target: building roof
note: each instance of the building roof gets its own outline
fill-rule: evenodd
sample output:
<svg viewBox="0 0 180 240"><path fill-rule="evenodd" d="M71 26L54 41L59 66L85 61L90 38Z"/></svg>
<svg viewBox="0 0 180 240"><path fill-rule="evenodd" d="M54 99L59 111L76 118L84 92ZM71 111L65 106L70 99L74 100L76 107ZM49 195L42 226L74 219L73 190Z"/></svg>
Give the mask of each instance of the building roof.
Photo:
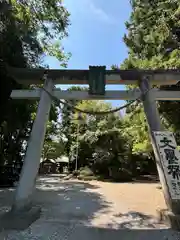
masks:
<svg viewBox="0 0 180 240"><path fill-rule="evenodd" d="M59 163L61 162L68 163L69 162L69 158L67 156L63 156L61 157L56 159L55 161Z"/></svg>
<svg viewBox="0 0 180 240"><path fill-rule="evenodd" d="M62 156L56 159L45 159L47 160L43 161L42 157L40 161L42 163L43 162L50 161L52 163L68 163L69 162L69 158L66 156Z"/></svg>

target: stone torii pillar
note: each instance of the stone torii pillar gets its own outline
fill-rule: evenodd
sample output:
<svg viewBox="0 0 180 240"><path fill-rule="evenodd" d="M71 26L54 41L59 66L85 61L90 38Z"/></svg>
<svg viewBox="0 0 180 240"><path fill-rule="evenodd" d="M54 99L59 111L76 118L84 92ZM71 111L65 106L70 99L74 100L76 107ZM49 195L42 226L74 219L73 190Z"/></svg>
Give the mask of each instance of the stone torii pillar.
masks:
<svg viewBox="0 0 180 240"><path fill-rule="evenodd" d="M12 210L16 210L14 211L25 209L31 205L31 201L32 195L34 188L39 167L41 155L41 153L43 146L46 129L46 123L47 123L51 106L51 100L50 96L46 92L42 90L41 96L36 116L32 129L28 143L27 150L25 156L24 162L18 186L17 187L14 204L13 203ZM48 92L52 93L54 85L52 79L45 77L44 87Z"/></svg>
<svg viewBox="0 0 180 240"><path fill-rule="evenodd" d="M165 218L167 217L171 225L174 229L180 229L180 201L178 200L176 201L172 200L167 182L158 151L154 134L152 133L155 131L163 131L163 127L162 127L160 118L155 99L154 98L153 93L151 88L150 79L147 78L149 77L143 77L139 82L139 87L141 91L142 95L142 101L146 117L149 127L150 136L153 149L155 156L157 168L164 195L167 206L169 211L162 214L166 214Z"/></svg>
<svg viewBox="0 0 180 240"><path fill-rule="evenodd" d="M28 143L27 150L25 155L24 162L20 177L19 183L16 190L15 195L14 203L13 203L11 211L4 215L0 220L1 228L18 229L25 229L34 221L40 216L40 208L35 208L37 207L32 208L32 198L35 187L36 179L38 172L40 161L42 148L43 148L44 139L46 130L46 124L48 119L52 101L51 98L47 92L42 90L41 96L35 120L32 129ZM52 93L54 85L52 80L46 75L44 84L44 88L51 93Z"/></svg>

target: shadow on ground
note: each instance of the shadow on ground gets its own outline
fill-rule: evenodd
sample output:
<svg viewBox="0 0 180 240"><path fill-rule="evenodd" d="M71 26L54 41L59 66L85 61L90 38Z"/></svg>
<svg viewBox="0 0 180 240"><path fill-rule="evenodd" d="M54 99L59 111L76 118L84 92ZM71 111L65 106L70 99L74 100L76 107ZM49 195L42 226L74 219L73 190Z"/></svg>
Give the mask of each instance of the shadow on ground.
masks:
<svg viewBox="0 0 180 240"><path fill-rule="evenodd" d="M89 240L108 239L139 240L179 240L180 238L177 233L163 227L160 229L154 229L159 227L152 219L152 217L137 212L117 213L112 214L111 211L112 203L105 200L104 196L99 193L98 187L90 183L72 180L73 181L64 181L58 177L41 177L37 183L37 189L34 195L34 204L42 207L42 213L41 218L31 225L27 230L19 232L13 231L14 232L2 233L0 235L0 239L15 240L27 239L25 240L36 239L40 240L47 239L52 239L57 240L61 239L74 240L84 239ZM0 190L0 211L4 207L9 207L13 199L13 189L4 190ZM97 213L104 216L110 213L109 218L104 226L97 225L93 225L92 222L97 217ZM2 238L3 234L6 238Z"/></svg>
<svg viewBox="0 0 180 240"><path fill-rule="evenodd" d="M42 206L42 218L51 220L51 219L55 220L60 221L65 224L69 224L69 222L72 222L88 224L94 218L94 214L98 212L105 214L109 211L109 207L111 203L106 202L103 197L96 191L97 187L89 183L82 182L78 181L65 181L61 180L61 184L58 177L54 177L50 178L44 177L46 178L41 178L38 182L34 201L36 205Z"/></svg>
<svg viewBox="0 0 180 240"><path fill-rule="evenodd" d="M9 210L10 210L11 205L13 201L14 194L14 190L16 189L13 188L0 188L0 214L5 212Z"/></svg>
<svg viewBox="0 0 180 240"><path fill-rule="evenodd" d="M113 228L120 229L124 228L133 229L140 229L142 228L153 229L165 227L157 221L153 216L144 214L140 212L128 211L130 212L125 213L121 214L123 213L115 214L114 217L115 217L113 223L108 224L108 227Z"/></svg>
<svg viewBox="0 0 180 240"><path fill-rule="evenodd" d="M105 200L103 195L100 194L98 190L98 186L92 184L87 182L83 182L74 180L70 181L65 181L61 180L61 184L59 178L60 177L41 177L37 185L37 189L35 197L35 203L42 207L42 218L48 220L46 219L51 219L59 221L64 224L69 224L69 222L76 222L76 224L82 224L88 226L92 226L96 225L114 229L130 228L128 229L137 228L149 228L153 229L161 226L153 216L146 215L142 213L138 212L134 212L130 211L126 213L112 213L112 203Z"/></svg>
<svg viewBox="0 0 180 240"><path fill-rule="evenodd" d="M156 228L160 226L157 222L152 216L144 215L143 213L130 211L126 213L115 213L115 214L111 212L112 203L105 200L103 195L98 192L98 186L94 185L89 182L86 182L74 180L65 181L58 176L41 176L37 182L37 187L36 191L34 195L34 205L39 205L42 209L41 219L47 221L54 221L61 222L61 224L69 224L70 222L74 222L77 224L82 224L88 226L93 226L92 222L97 218L103 216L106 220L106 215L109 213L110 218L107 218L107 220L103 221L103 227L118 229L127 228ZM10 209L13 200L14 192L14 188L8 189L0 189L0 213L4 212Z"/></svg>

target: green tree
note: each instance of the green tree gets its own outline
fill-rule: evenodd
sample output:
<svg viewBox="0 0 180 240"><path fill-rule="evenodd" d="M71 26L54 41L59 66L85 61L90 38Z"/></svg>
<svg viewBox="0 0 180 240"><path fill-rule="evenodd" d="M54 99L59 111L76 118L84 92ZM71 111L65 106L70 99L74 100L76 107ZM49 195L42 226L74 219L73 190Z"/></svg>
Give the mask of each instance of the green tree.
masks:
<svg viewBox="0 0 180 240"><path fill-rule="evenodd" d="M64 154L64 142L60 140L59 141L51 140L53 139L49 139L45 141L44 144L42 153L42 157L43 161L48 160L46 159L51 159L55 160L60 157Z"/></svg>
<svg viewBox="0 0 180 240"><path fill-rule="evenodd" d="M134 67L143 68L174 68L179 67L180 62L178 58L179 53L180 31L179 33L180 21L179 17L180 15L180 4L178 0L173 1L169 0L154 0L152 5L152 1L148 0L131 0L132 7L132 11L130 19L126 24L128 34L125 35L124 40L126 44L129 49L129 56L125 63L128 68Z"/></svg>
<svg viewBox="0 0 180 240"><path fill-rule="evenodd" d="M123 69L175 69L180 67L180 62L179 58L180 50L180 8L180 4L178 0L173 1L169 0L156 0L152 1L148 0L131 0L132 12L129 21L125 22L128 32L124 37L124 41L129 49L129 56L120 67ZM144 116L140 107L139 104L133 110L133 120L139 131L134 132L135 146L133 149L145 151L151 151L149 147L149 138L144 136L144 133L147 134L147 127ZM178 102L168 102L162 101L158 105L162 121L167 128L179 131L180 127L178 120L180 106ZM176 86L162 86L161 89L170 89L177 90L180 88Z"/></svg>
<svg viewBox="0 0 180 240"><path fill-rule="evenodd" d="M29 1L23 0L12 0L12 5L13 15L16 20L16 24L18 25L19 35L23 32L23 36L22 41L25 43L24 54L28 56L28 61L32 60L31 67L34 63L34 57L41 57L35 54L34 50L35 46L39 49L41 49L43 54L47 54L55 57L60 61L61 66L66 66L69 58L69 54L65 54L64 50L61 44L61 40L68 35L66 28L69 24L69 13L63 5L62 1L56 0L51 1L49 0L36 0L38 1L30 0ZM30 54L33 49L33 59ZM32 50L32 44L34 44Z"/></svg>
<svg viewBox="0 0 180 240"><path fill-rule="evenodd" d="M42 65L42 56L45 53L58 57L62 64L66 64L67 57L64 53L63 49L58 46L56 42L52 41L54 37L59 43L62 37L67 35L66 28L68 25L68 20L69 14L63 6L61 2L57 1L20 1L14 0L10 2L6 1L0 1L0 22L1 26L0 31L0 54L1 66L0 77L4 81L0 81L1 99L0 110L1 108L0 129L0 164L3 165L4 163L18 161L22 159L22 154L24 150L23 144L28 139L30 130L33 122L32 113L36 111L37 104L26 101L13 101L9 99L10 97L11 89L22 88L22 87L14 81L6 70L6 64L15 67L37 67Z"/></svg>
<svg viewBox="0 0 180 240"><path fill-rule="evenodd" d="M71 153L76 159L77 139L78 136L78 168L88 166L92 169L95 174L99 174L108 177L111 175L112 178L113 176L111 169L116 169L120 177L120 169L124 169L123 164L127 163L122 156L129 151L129 146L126 138L123 134L122 128L123 124L121 120L120 115L114 113L106 116L94 116L90 115L82 114L82 118L84 118L84 122L79 126L79 134L76 130L72 135ZM78 108L85 109L89 111L104 111L111 110L111 105L102 101L97 101L93 100L91 101L83 101L77 105ZM75 120L74 124L78 124ZM75 119L77 114L75 113Z"/></svg>
<svg viewBox="0 0 180 240"><path fill-rule="evenodd" d="M64 154L65 147L65 143L62 138L62 134L60 130L60 125L58 121L58 117L59 109L54 107L50 109L52 110L51 111L50 118L47 124L47 126L44 143L42 152L42 156L43 160L50 159L55 159L59 157Z"/></svg>
<svg viewBox="0 0 180 240"><path fill-rule="evenodd" d="M69 155L72 142L72 134L74 130L73 118L74 119L78 117L73 115L75 112L73 108L74 107L81 101L77 100L64 100L65 104L61 104L61 132L66 140L65 149L66 155L70 156ZM77 87L79 86L74 86L70 88L69 87L68 91L79 91L84 90L87 88ZM69 104L72 106L72 107L66 105Z"/></svg>
<svg viewBox="0 0 180 240"><path fill-rule="evenodd" d="M149 138L148 127L143 109L142 104L137 103L130 106L128 110L126 110L126 114L124 118L124 132L127 137L128 137L129 141L129 143L132 147L132 153L135 154L146 154L150 156L151 156L152 150L151 144Z"/></svg>

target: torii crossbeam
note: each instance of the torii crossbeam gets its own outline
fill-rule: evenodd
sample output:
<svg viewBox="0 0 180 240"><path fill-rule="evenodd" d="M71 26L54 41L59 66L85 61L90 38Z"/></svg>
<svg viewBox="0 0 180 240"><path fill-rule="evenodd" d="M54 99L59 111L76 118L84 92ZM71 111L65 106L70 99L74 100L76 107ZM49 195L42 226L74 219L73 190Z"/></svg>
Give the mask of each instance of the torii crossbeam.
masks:
<svg viewBox="0 0 180 240"><path fill-rule="evenodd" d="M42 78L45 73L47 73L49 78L53 79L54 84L78 84L82 85L84 84L88 84L89 70L73 70L67 69L69 70L53 69L33 69L19 68L7 67L8 71L11 76L15 78L18 83L23 84L42 84ZM144 76L148 76L152 84L159 85L172 85L177 83L180 79L180 70L138 70L132 69L134 70L106 70L106 84L121 84L125 85L134 84L138 84L138 81L144 77Z"/></svg>
<svg viewBox="0 0 180 240"><path fill-rule="evenodd" d="M71 85L75 85L79 84L81 85L88 84L88 78L89 70L64 70L42 69L27 69L15 68L9 67L8 70L11 76L19 83L24 85L39 84L43 83L42 79L45 73L47 73L49 79L52 79L54 84L65 85L63 84ZM106 85L123 85L138 84L139 80L145 76L149 78L150 83L154 85L170 85L177 84L180 80L180 71L178 70L117 70L106 70ZM101 99L124 100L135 100L140 96L141 92L137 89L132 91L106 91L105 95L97 95L95 96L91 95L86 91L69 91L53 90L53 95L60 99L79 99L77 100L86 99L88 100L93 99ZM17 99L23 99L36 100L40 98L41 93L41 89L36 89L32 90L13 90L10 98ZM154 89L152 91L153 98L156 100L166 100L171 101L180 100L180 91L166 91Z"/></svg>

